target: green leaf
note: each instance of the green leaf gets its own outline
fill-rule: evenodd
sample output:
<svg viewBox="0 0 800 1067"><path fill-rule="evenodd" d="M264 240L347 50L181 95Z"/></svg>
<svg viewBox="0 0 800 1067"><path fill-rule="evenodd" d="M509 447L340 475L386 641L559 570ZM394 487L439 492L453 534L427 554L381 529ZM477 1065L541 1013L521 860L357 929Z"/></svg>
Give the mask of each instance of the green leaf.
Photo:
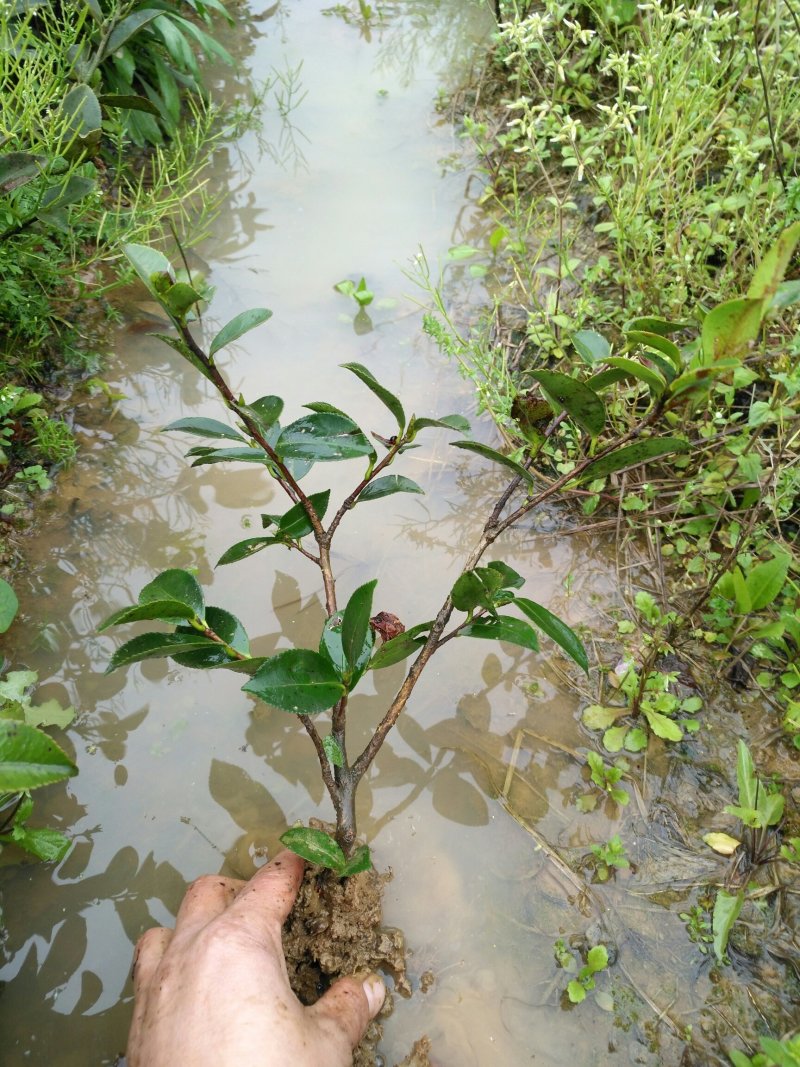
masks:
<svg viewBox="0 0 800 1067"><path fill-rule="evenodd" d="M755 566L746 579L746 588L749 595L752 611L759 611L773 602L783 589L791 560L791 556L786 552L780 552L771 559Z"/></svg>
<svg viewBox="0 0 800 1067"><path fill-rule="evenodd" d="M99 138L102 119L100 104L93 90L87 84L79 84L72 87L66 94L61 103L61 110L66 120L66 129L67 141L71 142L76 138L85 141L94 137Z"/></svg>
<svg viewBox="0 0 800 1067"><path fill-rule="evenodd" d="M675 371L679 371L683 365L680 350L676 344L667 338L656 333L637 330L626 331L625 338L629 344L637 344L665 356Z"/></svg>
<svg viewBox="0 0 800 1067"><path fill-rule="evenodd" d="M336 461L365 456L375 455L373 447L361 430L353 421L340 415L318 412L304 417L286 427L281 434L275 447L281 458L307 459L316 462Z"/></svg>
<svg viewBox="0 0 800 1067"><path fill-rule="evenodd" d="M582 713L582 721L589 729L605 729L611 726L618 718L622 717L628 713L628 709L624 707L603 706L594 704L586 707Z"/></svg>
<svg viewBox="0 0 800 1067"><path fill-rule="evenodd" d="M287 545L283 537L267 536L259 536L245 539L236 543L224 552L216 562L215 567L226 565L248 558L265 548L274 544Z"/></svg>
<svg viewBox="0 0 800 1067"><path fill-rule="evenodd" d="M158 117L162 114L160 110L152 101L145 97L134 94L101 94L97 97L101 106L106 108L110 107L147 113Z"/></svg>
<svg viewBox="0 0 800 1067"><path fill-rule="evenodd" d="M189 310L202 299L202 295L190 285L184 282L177 282L163 289L161 296L162 304L174 320L180 323L185 322Z"/></svg>
<svg viewBox="0 0 800 1067"><path fill-rule="evenodd" d="M260 448L243 447L245 448L232 448L214 449L205 451L192 461L191 467L197 467L203 465L210 465L225 462L248 462L266 465L270 462L265 452Z"/></svg>
<svg viewBox="0 0 800 1067"><path fill-rule="evenodd" d="M354 670L361 656L367 636L370 632L369 620L371 615L374 591L378 580L373 580L357 588L352 595L344 611L342 626L342 645L345 656L350 669Z"/></svg>
<svg viewBox="0 0 800 1067"><path fill-rule="evenodd" d="M749 344L757 338L760 330L765 304L763 299L738 298L721 303L706 315L702 325L701 340L703 359L706 364L711 364L718 360L733 357L739 358L746 354Z"/></svg>
<svg viewBox="0 0 800 1067"><path fill-rule="evenodd" d="M596 460L587 467L580 475L580 482L597 479L619 470L638 465L644 462L670 454L685 452L690 449L688 442L677 438L651 438L647 440L628 445Z"/></svg>
<svg viewBox="0 0 800 1067"><path fill-rule="evenodd" d="M740 738L737 745L737 774L738 796L740 806L747 809L756 809L759 790L759 784L751 754L745 742Z"/></svg>
<svg viewBox="0 0 800 1067"><path fill-rule="evenodd" d="M242 687L243 691L251 693L266 703L295 714L310 714L332 708L345 693L345 687L328 659L314 651L302 649L290 649L268 659L254 676Z"/></svg>
<svg viewBox="0 0 800 1067"><path fill-rule="evenodd" d="M472 441L457 441L452 443L453 447L458 447L475 453L507 468L520 477L532 487L535 482L530 472L517 462L509 457L481 443Z"/></svg>
<svg viewBox="0 0 800 1067"><path fill-rule="evenodd" d="M217 439L222 438L244 442L244 438L235 430L220 421L211 418L197 417L179 419L162 428L162 432L183 431L199 437Z"/></svg>
<svg viewBox="0 0 800 1067"><path fill-rule="evenodd" d="M372 863L370 852L367 845L362 845L355 849L352 856L340 872L340 876L345 877L349 877L358 873L371 869Z"/></svg>
<svg viewBox="0 0 800 1067"><path fill-rule="evenodd" d="M24 714L25 722L29 725L42 728L52 726L62 729L66 728L75 718L75 709L71 706L63 707L56 699L52 698L37 705L30 705L25 708Z"/></svg>
<svg viewBox="0 0 800 1067"><path fill-rule="evenodd" d="M351 371L376 395L392 414L397 422L401 434L405 427L406 419L402 405L399 399L377 381L371 371L363 365L357 362L349 362L340 366Z"/></svg>
<svg viewBox="0 0 800 1067"><path fill-rule="evenodd" d="M649 726L653 733L660 738L670 741L676 742L683 739L683 732L680 726L672 719L665 715L643 706L642 713L647 720Z"/></svg>
<svg viewBox="0 0 800 1067"><path fill-rule="evenodd" d="M625 744L630 728L625 725L611 727L604 732L603 739L603 745L606 750L613 753L619 752Z"/></svg>
<svg viewBox="0 0 800 1067"><path fill-rule="evenodd" d="M4 580L0 578L0 633L6 633L17 614L19 605L18 600L14 591L10 584Z"/></svg>
<svg viewBox="0 0 800 1067"><path fill-rule="evenodd" d="M198 618L203 618L204 600L202 589L193 574L179 568L172 568L161 573L141 590L138 600L141 605L170 600L184 605L193 611Z"/></svg>
<svg viewBox="0 0 800 1067"><path fill-rule="evenodd" d="M470 637L503 641L524 647L532 651L539 651L539 646L535 631L526 623L521 620L507 616L498 616L497 618L476 620L463 627L459 632L459 636Z"/></svg>
<svg viewBox="0 0 800 1067"><path fill-rule="evenodd" d="M269 319L272 315L272 311L265 308L255 308L242 312L236 316L221 329L212 340L209 349L209 355L213 357L220 349L228 345Z"/></svg>
<svg viewBox="0 0 800 1067"><path fill-rule="evenodd" d="M563 409L582 428L592 436L597 436L602 430L605 424L605 406L594 390L587 385L562 373L551 371L537 371L528 376L538 382L549 399L553 401L556 411Z"/></svg>
<svg viewBox="0 0 800 1067"><path fill-rule="evenodd" d="M357 498L356 503L372 501L397 493L413 493L424 494L424 490L416 483L410 479L400 475L389 475L375 479L365 487Z"/></svg>
<svg viewBox="0 0 800 1067"><path fill-rule="evenodd" d="M660 396L666 388L667 384L662 375L636 361L622 357L609 357L606 361L609 366L623 371L629 376L646 384L654 397Z"/></svg>
<svg viewBox="0 0 800 1067"><path fill-rule="evenodd" d="M783 279L796 247L800 239L800 222L796 222L784 231L765 255L755 273L747 293L748 299L771 301Z"/></svg>
<svg viewBox="0 0 800 1067"><path fill-rule="evenodd" d="M492 572L496 572L500 580L499 589L514 589L521 588L525 583L525 579L517 572L502 561L492 561L487 564L486 570Z"/></svg>
<svg viewBox="0 0 800 1067"><path fill-rule="evenodd" d="M591 330L580 330L571 336L572 343L581 358L588 364L605 361L611 353L611 344L600 334Z"/></svg>
<svg viewBox="0 0 800 1067"><path fill-rule="evenodd" d="M172 271L168 259L160 252L147 246L129 243L122 246L123 252L150 293L161 303L161 299L153 283L153 277L166 274L171 277Z"/></svg>
<svg viewBox="0 0 800 1067"><path fill-rule="evenodd" d="M414 426L416 430L419 430L432 427L451 429L461 433L470 433L470 422L463 416L457 414L453 414L436 419L424 417L422 418L414 418Z"/></svg>
<svg viewBox="0 0 800 1067"><path fill-rule="evenodd" d="M10 836L16 845L45 862L56 862L61 860L68 852L72 844L71 840L58 830L47 828L31 828L15 825Z"/></svg>
<svg viewBox="0 0 800 1067"><path fill-rule="evenodd" d="M303 503L298 502L279 518L277 525L278 535L282 538L294 541L298 540L312 532L312 525ZM326 490L319 493L313 494L308 497L309 502L320 521L324 518L330 500L330 490Z"/></svg>
<svg viewBox="0 0 800 1067"><path fill-rule="evenodd" d="M347 864L346 858L341 848L330 834L318 829L307 827L295 827L286 831L280 838L281 843L301 857L312 864L334 870L340 876Z"/></svg>
<svg viewBox="0 0 800 1067"><path fill-rule="evenodd" d="M731 894L721 888L717 893L712 916L713 946L716 957L721 962L725 962L728 940L732 926L740 914L744 899L743 891L739 891L735 894Z"/></svg>
<svg viewBox="0 0 800 1067"><path fill-rule="evenodd" d="M100 59L104 59L121 48L129 39L135 35L149 22L164 13L160 10L147 8L135 12L120 21L114 28L105 44Z"/></svg>
<svg viewBox="0 0 800 1067"><path fill-rule="evenodd" d="M106 675L119 667L148 659L169 657L182 652L187 652L203 648L208 645L210 639L196 632L191 636L180 634L166 634L152 632L137 636L124 644L114 652L105 671Z"/></svg>
<svg viewBox="0 0 800 1067"><path fill-rule="evenodd" d="M20 792L56 782L76 774L78 769L64 751L44 732L27 724L9 720L0 720L0 792Z"/></svg>
<svg viewBox="0 0 800 1067"><path fill-rule="evenodd" d="M112 626L130 622L143 621L153 621L176 622L180 620L188 620L195 617L195 611L186 605L173 600L163 600L121 609L110 616L97 627L97 633L102 632Z"/></svg>
<svg viewBox="0 0 800 1067"><path fill-rule="evenodd" d="M646 731L638 726L630 729L624 739L624 746L625 750L634 753L642 751L647 748L648 742L648 737Z"/></svg>
<svg viewBox="0 0 800 1067"><path fill-rule="evenodd" d="M0 155L0 192L6 193L29 182L43 173L43 166L47 161L45 156L24 152L11 152Z"/></svg>
<svg viewBox="0 0 800 1067"><path fill-rule="evenodd" d="M557 644L588 674L588 659L586 651L580 639L570 627L544 607L529 599L517 597L514 603L533 623Z"/></svg>
<svg viewBox="0 0 800 1067"><path fill-rule="evenodd" d="M675 322L652 316L632 319L625 324L624 329L626 334L639 331L650 334L655 334L665 337L689 328L691 323Z"/></svg>
<svg viewBox="0 0 800 1067"><path fill-rule="evenodd" d="M242 412L250 414L265 434L272 428L279 418L284 408L284 402L280 397L270 395L259 398L250 405L246 405L241 408Z"/></svg>
<svg viewBox="0 0 800 1067"><path fill-rule="evenodd" d="M457 579L452 588L450 595L456 610L470 613L480 605L490 606L492 601L488 599L486 587L476 572L472 570L464 573Z"/></svg>
<svg viewBox="0 0 800 1067"><path fill-rule="evenodd" d="M567 990L569 1001L576 1004L583 1002L587 995L584 987L578 980L572 980L568 983Z"/></svg>
<svg viewBox="0 0 800 1067"><path fill-rule="evenodd" d="M344 766L344 755L340 746L336 740L332 735L326 735L322 741L324 751L329 761L333 766L340 767Z"/></svg>
<svg viewBox="0 0 800 1067"><path fill-rule="evenodd" d="M337 674L347 685L349 689L353 689L368 668L374 645L374 635L371 629L367 633L362 650L354 667L351 668L346 658L342 643L342 614L337 614L327 619L322 634L319 647L320 655L329 660Z"/></svg>
<svg viewBox="0 0 800 1067"><path fill-rule="evenodd" d="M417 651L426 643L427 637L420 632L430 630L432 622L427 622L404 632L385 642L374 654L368 665L369 669L376 670L388 667L400 662Z"/></svg>
<svg viewBox="0 0 800 1067"><path fill-rule="evenodd" d="M592 973L597 973L605 969L608 965L609 956L606 948L603 944L598 944L590 949L587 954L586 959L587 965Z"/></svg>
<svg viewBox="0 0 800 1067"><path fill-rule="evenodd" d="M250 649L248 636L242 624L238 618L224 609L210 605L206 610L206 622L208 627L230 647L245 655L249 655ZM173 654L173 659L182 666L198 669L228 665L233 658L224 646L208 637L206 646L184 653ZM197 632L190 627L179 626L175 633L190 635Z"/></svg>

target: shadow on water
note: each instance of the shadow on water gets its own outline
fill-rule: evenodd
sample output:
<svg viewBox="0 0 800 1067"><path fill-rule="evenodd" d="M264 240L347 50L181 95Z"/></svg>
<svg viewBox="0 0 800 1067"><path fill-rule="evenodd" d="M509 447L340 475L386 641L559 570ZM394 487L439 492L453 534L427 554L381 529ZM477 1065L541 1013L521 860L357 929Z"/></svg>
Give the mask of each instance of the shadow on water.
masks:
<svg viewBox="0 0 800 1067"><path fill-rule="evenodd" d="M102 673L119 636L97 633L97 625L167 566L194 567L211 602L234 609L246 624L256 654L316 644L325 613L315 572L281 548L217 571L213 562L274 504L275 490L252 470L189 469L182 456L187 443L159 429L185 414L220 416L218 404L195 374L141 328L159 328L155 309L133 292L107 378L126 397L114 412L93 400L78 411L82 461L62 478L32 545L31 571L20 582L22 621L9 634L8 657L39 671L43 693L74 704L80 716L63 741L76 752L79 777L42 793L37 817L72 832L75 848L57 868L2 859L0 884L9 932L0 947L2 1063L111 1064L124 1044L130 1013L129 969L133 942L151 924L170 924L188 880L210 870L247 876L271 854L287 824L330 813L307 737L297 720L249 699L235 674L191 672L159 660L106 676ZM682 897L710 873L652 814L686 781L656 763L648 768L647 788L623 814L603 807L578 817L574 799L584 788L586 738L576 720L584 695L560 655L453 641L432 663L359 793L359 817L380 866L396 870L386 898L387 920L407 933L415 995L388 1020L383 1050L387 1064L403 1058L416 1036L430 1034L437 1064L484 1067L509 1064L682 1063L683 1028L695 1019L711 988L707 963L691 951L679 914ZM253 130L220 154L212 181L229 192L210 239L195 255L218 289L207 333L247 306L270 306L275 316L223 360L232 386L252 396L279 392L291 412L309 400L334 398L368 429L387 433L372 398L337 364L363 361L419 415L471 412L472 392L422 337L403 271L422 242L433 263L458 243L482 246L489 226L478 206L479 184L451 164L457 146L450 128L432 114L438 87L458 78L491 29L488 9L458 0L384 5L367 35L358 28L359 5L325 12L301 2L249 13L243 53L251 70L280 72L262 135ZM427 496L395 497L352 511L343 524L335 562L344 594L377 574L376 610L395 612L408 626L431 616L454 581L502 481L488 468L453 457L446 434L436 433L404 458L403 472L426 487ZM611 542L560 533L564 517L548 507L495 551L528 578L530 595L575 624L590 623L619 596ZM554 966L553 941L559 936L579 947L600 935L618 954L607 985L616 994L613 1014L590 1001L573 1010L562 995L567 978ZM377 673L351 702L352 749L362 747L404 674L401 665ZM599 888L579 872L589 844L617 832L631 842L632 871ZM369 333L354 330L354 309L333 285L364 275L377 295ZM481 285L459 268L452 272L450 297L461 307ZM353 464L327 465L335 496L344 497L357 475ZM279 150L260 151L261 135Z"/></svg>

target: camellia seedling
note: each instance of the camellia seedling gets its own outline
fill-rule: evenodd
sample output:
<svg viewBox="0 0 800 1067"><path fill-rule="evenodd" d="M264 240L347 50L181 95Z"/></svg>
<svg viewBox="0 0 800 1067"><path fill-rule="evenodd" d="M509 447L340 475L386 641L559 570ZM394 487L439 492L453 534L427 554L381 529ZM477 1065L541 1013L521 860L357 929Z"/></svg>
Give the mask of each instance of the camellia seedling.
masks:
<svg viewBox="0 0 800 1067"><path fill-rule="evenodd" d="M512 477L489 513L483 532L436 615L406 628L389 612L372 613L377 578L353 590L342 610L331 560L332 539L351 510L392 494L423 492L409 477L387 472L425 429L438 428L465 436L470 426L462 416L408 417L400 400L360 363L343 364L379 401L395 424L388 433L371 435L382 451L345 412L326 401L306 403L306 413L282 424L284 401L273 394L250 401L233 393L215 362L216 353L271 317L267 308L244 311L220 330L204 351L188 327L204 294L191 283L178 277L163 254L145 246L127 245L126 254L142 281L171 319L177 335L159 335L215 387L236 425L208 418L184 418L164 428L187 433L203 440L186 453L194 466L233 462L255 463L284 493L289 508L281 514L262 514L263 533L237 542L223 554L217 565L233 564L277 544L298 552L320 571L327 617L316 648L289 648L268 657L252 657L243 625L228 609L206 605L203 592L192 573L174 568L159 575L141 591L137 604L116 612L101 626L155 620L172 626L169 632L147 632L131 639L113 654L108 669L167 655L183 666L204 669L229 668L249 675L242 689L273 707L298 716L312 742L336 818L335 835L295 826L282 839L295 852L344 876L369 866L369 850L357 845L356 788L400 716L424 668L436 652L454 638L478 638L507 642L538 651L537 629L554 641L582 670L589 670L585 649L573 630L540 604L519 594L525 579L501 560L481 561L500 535L564 486L592 478L599 463L604 471L629 464L627 455L616 461L614 454L627 440L622 438L539 490L527 466L481 443L462 436L453 445L503 467ZM348 698L366 674L410 659L411 663L403 681L362 751L354 755L347 746ZM338 505L332 505L330 489L307 495L300 482L314 465L350 459L363 464L351 491Z"/></svg>

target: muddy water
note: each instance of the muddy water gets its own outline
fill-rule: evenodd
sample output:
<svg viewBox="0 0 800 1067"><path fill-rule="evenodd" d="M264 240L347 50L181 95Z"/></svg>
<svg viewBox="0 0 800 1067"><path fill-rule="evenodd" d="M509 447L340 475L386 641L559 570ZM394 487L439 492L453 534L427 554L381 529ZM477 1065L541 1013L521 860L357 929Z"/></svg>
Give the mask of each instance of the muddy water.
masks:
<svg viewBox="0 0 800 1067"><path fill-rule="evenodd" d="M106 378L126 396L114 410L89 402L79 412L83 459L63 479L31 551L31 572L19 581L24 619L12 632L7 655L39 671L43 696L59 696L79 710L65 743L75 748L80 777L42 795L36 814L73 835L75 848L59 866L5 865L0 884L9 930L0 961L3 1064L111 1064L124 1045L130 1011L128 974L133 941L149 924L170 923L187 882L205 871L252 874L293 820L330 815L308 739L296 720L251 701L236 675L193 673L159 661L104 677L102 670L120 637L96 633L97 624L167 566L196 567L209 599L241 616L259 655L291 644L315 647L324 615L320 587L312 565L279 549L215 572L213 564L225 548L259 525L259 512L283 507L268 483L248 468L187 468L182 439L158 432L170 420L191 414L221 416L217 402L175 353L142 332L155 312L133 292ZM491 28L488 10L461 0L384 7L385 21L371 28L310 3L290 3L252 25L250 69L261 78L276 70L285 114L220 155L214 181L228 190L211 238L192 256L218 288L207 332L248 306L267 305L275 316L224 359L228 379L251 398L273 391L286 398L288 413L313 400L334 401L370 429L390 433L382 407L338 365L351 359L364 363L418 414L473 413L471 391L423 337L404 271L421 243L433 263L460 242L479 243L488 226L474 200L480 192L450 127L434 110L438 90L454 83ZM591 935L597 904L566 876L532 832L563 849L583 849L621 828L603 813L578 821L571 799L580 780L579 694L567 682L568 667L549 647L539 656L467 640L449 644L434 661L360 794L360 822L380 866L396 871L386 900L387 920L407 931L415 987L431 971L434 985L399 1005L386 1027L384 1061L396 1063L422 1033L430 1034L436 1064L487 1067L525 1063L677 1062L679 1044L653 1015L681 998L690 1013L697 971L673 929L659 935L674 972L642 1002L620 975L617 1012L605 1014L592 1002L567 1011L561 994L567 979L552 963L553 940ZM396 468L425 487L427 496L391 497L355 510L343 524L336 557L342 599L365 580L379 576L376 606L412 624L432 616L449 588L501 482L482 462L467 462L435 431ZM494 552L529 578L529 594L578 625L614 599L617 580L606 546L559 534L559 515L548 511ZM375 675L351 703L352 750L359 750L403 675L399 666ZM358 465L346 462L309 475L307 492L333 482L333 498L344 496L360 477ZM364 275L377 296L366 323L333 285ZM462 304L481 297L460 270L449 293ZM630 972L641 955L619 945ZM491 430L476 419L476 433L490 440Z"/></svg>

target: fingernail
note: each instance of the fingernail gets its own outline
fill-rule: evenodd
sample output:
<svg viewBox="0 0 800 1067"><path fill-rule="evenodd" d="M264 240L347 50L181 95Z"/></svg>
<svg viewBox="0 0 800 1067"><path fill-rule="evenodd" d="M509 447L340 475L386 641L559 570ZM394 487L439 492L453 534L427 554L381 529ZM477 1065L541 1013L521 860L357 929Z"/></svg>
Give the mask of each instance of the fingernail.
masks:
<svg viewBox="0 0 800 1067"><path fill-rule="evenodd" d="M383 1005L386 993L386 988L382 979L377 974L373 974L363 981L363 988L368 1001L369 1013L371 1018L375 1017Z"/></svg>

